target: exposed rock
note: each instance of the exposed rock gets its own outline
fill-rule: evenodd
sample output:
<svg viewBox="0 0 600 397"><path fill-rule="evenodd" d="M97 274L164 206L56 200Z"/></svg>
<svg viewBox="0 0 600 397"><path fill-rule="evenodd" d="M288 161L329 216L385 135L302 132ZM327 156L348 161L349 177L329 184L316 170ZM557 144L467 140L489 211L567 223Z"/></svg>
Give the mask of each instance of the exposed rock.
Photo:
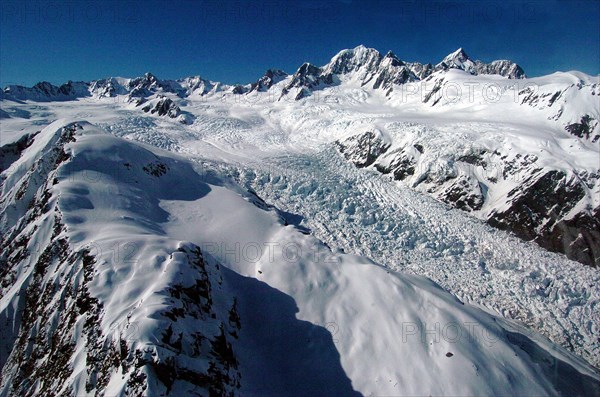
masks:
<svg viewBox="0 0 600 397"><path fill-rule="evenodd" d="M164 116L166 115L171 118L176 118L180 115L181 111L179 107L174 103L172 99L168 98L162 98L158 101L147 105L142 109L145 112L149 112L154 115L155 113L159 116Z"/></svg>
<svg viewBox="0 0 600 397"><path fill-rule="evenodd" d="M286 78L288 74L278 69L268 69L265 73L257 82L253 83L251 87L250 92L255 91L262 92L266 91L271 88L275 84L276 84Z"/></svg>
<svg viewBox="0 0 600 397"><path fill-rule="evenodd" d="M478 60L473 61L462 48L460 48L447 56L433 68L434 73L436 71L452 69L459 69L473 75L488 74L494 74L504 76L510 79L520 79L526 77L522 68L514 62L506 60L497 60L490 63L484 63Z"/></svg>
<svg viewBox="0 0 600 397"><path fill-rule="evenodd" d="M585 195L585 187L578 178L568 177L562 171L541 172L532 176L520 186L509 193L510 207L503 211L493 212L488 221L492 225L498 228L511 231L521 238L534 241L543 247L552 251L565 253L569 258L597 267L600 263L600 225L599 208L580 212L572 217L568 216L570 211Z"/></svg>
<svg viewBox="0 0 600 397"><path fill-rule="evenodd" d="M382 154L390 147L389 143L384 142L382 135L380 131L374 130L376 131L368 131L362 134L347 139L347 140L335 142L336 144L342 154L350 161L358 167L365 167L370 165Z"/></svg>
<svg viewBox="0 0 600 397"><path fill-rule="evenodd" d="M502 197L501 211L491 207L484 212L490 225L512 232L520 238L533 241L549 250L566 254L570 258L588 265L598 266L600 259L600 208L582 208L572 213L576 205L584 200L589 189L593 189L598 179L597 174L584 172L569 177L562 171L542 169L538 165L538 157L533 154L517 154L511 157L483 149L470 148L462 153L439 158L435 166L428 159L427 166L420 162L424 153L434 154L418 143L390 149L390 145L382 142L381 133L377 131L360 134L336 143L339 151L350 161L358 167L372 166L380 172L393 175L394 179L408 182L411 187L427 193L456 208L469 212L482 210L486 204L488 187L501 181L518 181L518 186Z"/></svg>
<svg viewBox="0 0 600 397"><path fill-rule="evenodd" d="M600 133L599 122L592 117L586 114L587 115L582 116L580 123L573 123L566 126L565 130L575 136L582 138L589 139L595 130L598 130L594 136L592 141L593 143L597 142L600 138Z"/></svg>

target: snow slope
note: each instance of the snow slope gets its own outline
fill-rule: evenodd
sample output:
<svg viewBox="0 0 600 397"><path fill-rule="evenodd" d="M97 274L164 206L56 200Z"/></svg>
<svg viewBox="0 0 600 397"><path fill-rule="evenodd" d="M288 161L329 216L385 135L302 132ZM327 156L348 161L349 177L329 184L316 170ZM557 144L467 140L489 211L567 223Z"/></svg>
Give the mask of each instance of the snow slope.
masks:
<svg viewBox="0 0 600 397"><path fill-rule="evenodd" d="M42 84L31 89L11 88L3 93L0 132L2 265L1 304L3 393L56 390L124 392L172 393L319 394L411 395L418 394L596 394L600 349L597 315L600 292L598 271L488 226L483 220L585 263L598 258L596 216L600 216L599 84L597 78L570 71L527 80L508 60L484 65L457 51L450 67L407 64L395 56L360 47L340 52L324 67L306 64L292 75L271 69L255 83L232 87L197 77L165 82L150 74L134 79L115 78L55 87ZM536 216L521 219L523 208ZM558 229L565 240L553 241Z"/></svg>
<svg viewBox="0 0 600 397"><path fill-rule="evenodd" d="M292 216L267 205L213 168L201 167L179 156L110 135L88 123L59 120L41 130L15 163L14 173L2 173L2 213L3 279L0 306L4 335L13 335L3 342L1 394L43 394L49 391L73 394L207 395L211 393L253 395L408 395L441 394L590 395L600 392L600 374L584 361L533 332L460 301L426 278L393 272L364 257L334 252L319 240L284 220Z"/></svg>
<svg viewBox="0 0 600 397"><path fill-rule="evenodd" d="M550 121L533 117L540 111L529 106L517 108L529 117L509 122L503 114L516 111L510 101L500 114L467 102L472 111L468 117L449 106L440 109L416 100L395 106L384 94L362 88L351 81L323 89L300 101L280 99L276 92L289 83L289 78L273 85L269 91L243 95L230 93L212 94L183 100L175 95L164 94L194 118L191 126L168 117L144 112L125 95L109 98L46 103L3 101L1 106L14 117L2 121L2 143L14 142L27 133L33 133L56 118L87 119L115 135L180 153L209 167L224 168L281 208L302 215L292 220L311 228L316 236L335 248L370 257L391 268L428 276L460 298L524 323L597 365L599 330L590 317L596 310L598 299L597 274L556 255L549 255L502 233L497 233L469 217L458 214L405 188L406 183L378 177L368 170L357 170L342 165L328 147L331 142L345 140L369 131L379 131L386 144L410 145L413 155L420 152L411 145L420 143L428 149L420 158L422 175L445 175L462 162L449 160L481 148L501 148L515 158L532 152L542 157L538 148L544 148L545 167L593 171L598 152L596 143L567 134ZM476 164L457 169L473 177L501 175L504 165L499 164L482 173ZM502 185L509 187L523 180L528 171L517 164ZM494 190L491 186L487 191L501 198L509 189ZM546 145L549 136L561 145ZM594 199L598 194L590 193L583 200Z"/></svg>

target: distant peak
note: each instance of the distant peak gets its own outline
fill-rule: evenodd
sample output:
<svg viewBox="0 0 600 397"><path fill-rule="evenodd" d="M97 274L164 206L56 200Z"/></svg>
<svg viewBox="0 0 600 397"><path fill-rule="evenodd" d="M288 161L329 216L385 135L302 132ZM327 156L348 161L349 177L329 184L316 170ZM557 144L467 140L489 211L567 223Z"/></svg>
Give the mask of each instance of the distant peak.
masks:
<svg viewBox="0 0 600 397"><path fill-rule="evenodd" d="M336 54L324 68L328 73L337 74L344 74L351 71L355 71L363 67L370 69L377 67L382 58L381 54L375 49L367 47L363 45L359 45L353 49L345 49Z"/></svg>
<svg viewBox="0 0 600 397"><path fill-rule="evenodd" d="M444 58L444 61L448 60L450 61L454 60L458 61L463 62L470 59L468 55L465 50L461 47L456 50L448 55Z"/></svg>
<svg viewBox="0 0 600 397"><path fill-rule="evenodd" d="M285 76L289 75L284 71L279 69L270 68L272 69L268 69L265 73L264 76L270 77L279 76Z"/></svg>
<svg viewBox="0 0 600 397"><path fill-rule="evenodd" d="M149 72L147 72L144 74L144 78L149 81L155 81L157 80L156 76Z"/></svg>
<svg viewBox="0 0 600 397"><path fill-rule="evenodd" d="M304 64L300 66L296 73L298 75L316 75L320 73L320 68L310 63L306 62Z"/></svg>
<svg viewBox="0 0 600 397"><path fill-rule="evenodd" d="M355 51L362 51L369 50L369 48L362 44L359 45L354 48Z"/></svg>
<svg viewBox="0 0 600 397"><path fill-rule="evenodd" d="M384 57L383 58L384 62L386 60L393 66L400 66L404 65L404 61L403 63L392 51L388 51Z"/></svg>

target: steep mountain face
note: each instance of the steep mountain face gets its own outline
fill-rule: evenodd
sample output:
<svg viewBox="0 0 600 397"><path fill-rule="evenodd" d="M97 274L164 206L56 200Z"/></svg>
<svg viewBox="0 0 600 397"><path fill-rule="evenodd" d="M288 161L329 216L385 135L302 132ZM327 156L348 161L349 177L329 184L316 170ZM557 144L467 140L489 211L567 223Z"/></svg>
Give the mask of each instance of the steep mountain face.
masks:
<svg viewBox="0 0 600 397"><path fill-rule="evenodd" d="M264 92L269 90L273 85L278 83L284 80L288 75L288 74L281 70L277 69L268 69L265 73L258 81L252 84L249 91L251 92L253 91Z"/></svg>
<svg viewBox="0 0 600 397"><path fill-rule="evenodd" d="M372 166L383 174L388 174L412 187L459 209L476 214L491 225L514 233L525 240L532 241L549 250L566 254L569 258L591 266L600 266L600 207L597 197L600 192L600 170L586 170L574 168L558 169L548 164L546 159L537 155L505 150L500 147L479 147L467 141L449 143L451 150L440 150L436 145L436 131L428 131L417 139L414 127L406 126L402 129L410 136L414 137L391 143L390 139L370 131L350 137L337 143L341 153L358 167Z"/></svg>
<svg viewBox="0 0 600 397"><path fill-rule="evenodd" d="M0 261L2 332L0 395L44 395L53 394L98 395L151 395L163 393L178 395L232 395L239 386L239 373L232 345L240 328L234 296L223 290L219 264L206 259L198 246L158 238L144 240L142 236L156 229L149 217L146 222L121 229L107 217L103 217L104 226L94 226L99 232L90 240L84 215L92 211L103 211L99 193L107 187L98 182L111 177L115 186L126 186L130 177L138 182L152 181L155 191L160 191L162 170L176 166L140 150L121 170L109 166L107 153L97 152L78 142L91 139L102 145L90 124L57 122L44 129L13 164L15 172L2 174ZM149 276L148 260L156 263L154 279L139 276L140 270ZM127 153L127 145L118 147L106 146L116 157ZM89 172L101 177L90 183ZM135 278L121 277L138 273ZM108 234L103 240L102 229ZM105 164L93 164L99 160Z"/></svg>
<svg viewBox="0 0 600 397"><path fill-rule="evenodd" d="M397 85L425 79L433 73L450 69L461 69L473 75L486 74L500 75L513 79L525 78L523 70L516 64L507 60L494 61L488 64L478 61L472 61L462 48L447 56L437 65L415 63L405 63L390 51L384 56L376 50L362 46L352 49L344 50L335 55L328 64L320 68L307 62L299 68L282 90L284 95L294 90L293 98L298 100L310 94L311 90L338 83L340 78L347 75L356 79L364 86L389 92ZM9 86L3 90L3 97L21 100L51 101L56 100L72 100L79 97L94 96L101 98L127 94L131 97L143 98L158 94L172 93L184 98L190 95L206 95L212 92L231 92L239 95L257 91L265 91L286 78L287 74L281 70L269 69L256 83L230 86L212 82L196 77L177 80L160 80L150 73L134 79L111 78L84 83L69 82L58 87L46 82L38 83L35 87Z"/></svg>
<svg viewBox="0 0 600 397"><path fill-rule="evenodd" d="M496 394L593 395L600 392L599 372L564 349L511 322L461 302L428 279L390 271L363 257L335 252L286 221L294 216L277 210L214 169L201 168L183 157L110 135L86 121L58 120L2 149L4 170L0 175L0 328L3 338L0 344L0 395L69 395L176 396L384 394ZM389 150L380 130L362 136L360 147L369 146L368 158ZM411 361L411 370L397 363ZM364 363L374 356L379 358L366 367Z"/></svg>
<svg viewBox="0 0 600 397"><path fill-rule="evenodd" d="M598 182L598 175L588 176L568 175L564 172L553 170L537 170L520 185L507 193L508 208L503 210L492 210L487 220L490 224L501 229L512 231L521 238L534 241L543 247L555 252L565 253L571 259L594 266L600 266L600 207L593 208L590 203L582 209L573 211L575 207L589 201L588 185L594 187Z"/></svg>
<svg viewBox="0 0 600 397"><path fill-rule="evenodd" d="M320 87L339 83L340 78L354 78L363 86L387 91L391 90L392 86L418 80L407 66L390 51L384 57L376 50L360 46L353 49L344 50L334 56L328 64L320 68L307 63L301 66L283 90L284 96L294 88L300 89L292 96L297 100L307 96L311 90L319 89Z"/></svg>
<svg viewBox="0 0 600 397"><path fill-rule="evenodd" d="M318 88L323 85L329 85L333 83L332 77L331 75L323 76L322 69L309 63L304 63L292 76L292 77L282 90L282 96L287 95L291 95L296 101L310 95L311 91Z"/></svg>
<svg viewBox="0 0 600 397"><path fill-rule="evenodd" d="M479 60L473 61L461 47L459 49L445 57L442 61L435 66L432 71L436 71L452 69L457 69L462 70L472 75L488 74L505 76L511 79L521 79L526 77L522 68L515 63L507 60L497 60L488 64L480 61Z"/></svg>

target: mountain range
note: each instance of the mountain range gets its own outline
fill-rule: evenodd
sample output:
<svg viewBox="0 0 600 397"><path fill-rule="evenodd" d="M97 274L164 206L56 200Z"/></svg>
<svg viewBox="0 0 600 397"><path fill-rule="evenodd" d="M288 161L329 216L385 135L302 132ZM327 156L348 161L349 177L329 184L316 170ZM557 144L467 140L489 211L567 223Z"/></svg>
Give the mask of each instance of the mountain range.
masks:
<svg viewBox="0 0 600 397"><path fill-rule="evenodd" d="M395 55L360 46L339 52L323 67L304 62L293 75L273 68L251 84L227 85L198 76L164 81L149 73L137 78L110 78L55 86L44 81L32 87L10 86L0 91L0 350L0 396L25 395L498 395L592 395L600 393L600 331L594 319L600 299L600 119L598 78L574 71L529 78L518 64L504 59L487 63L470 58L461 47L436 64L403 61Z"/></svg>

